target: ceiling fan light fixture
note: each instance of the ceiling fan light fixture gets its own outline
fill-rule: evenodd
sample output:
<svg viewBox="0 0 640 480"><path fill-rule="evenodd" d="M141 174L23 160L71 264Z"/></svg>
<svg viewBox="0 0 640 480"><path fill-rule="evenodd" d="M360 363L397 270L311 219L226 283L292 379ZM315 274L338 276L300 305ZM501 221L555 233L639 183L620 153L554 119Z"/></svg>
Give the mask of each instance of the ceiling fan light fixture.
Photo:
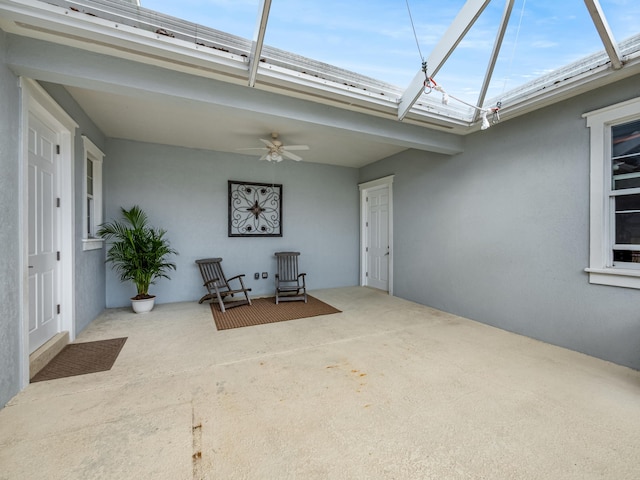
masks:
<svg viewBox="0 0 640 480"><path fill-rule="evenodd" d="M269 161L279 162L283 160L283 156L276 152L271 152L267 155L266 159Z"/></svg>
<svg viewBox="0 0 640 480"><path fill-rule="evenodd" d="M260 138L259 140L266 146L257 148L252 147L248 148L241 148L237 150L257 150L265 152L260 158L260 160L266 160L272 162L280 162L286 159L284 158L301 162L302 158L290 152L290 150L298 151L299 150L309 150L309 146L305 145L284 145L283 142L278 139L277 133L272 133L272 139L270 140Z"/></svg>

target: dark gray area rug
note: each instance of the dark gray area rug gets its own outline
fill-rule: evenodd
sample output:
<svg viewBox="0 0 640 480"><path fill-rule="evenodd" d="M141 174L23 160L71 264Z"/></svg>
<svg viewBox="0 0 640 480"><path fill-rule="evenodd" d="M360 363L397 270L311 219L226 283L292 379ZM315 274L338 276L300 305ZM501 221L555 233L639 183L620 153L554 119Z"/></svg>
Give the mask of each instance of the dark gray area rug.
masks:
<svg viewBox="0 0 640 480"><path fill-rule="evenodd" d="M111 369L128 337L119 338L97 341L78 343L74 343L66 345L61 352L57 355L39 372L31 379L31 383L42 381L106 371Z"/></svg>
<svg viewBox="0 0 640 480"><path fill-rule="evenodd" d="M308 302L299 301L281 302L276 305L275 297L252 299L252 304L240 306L228 309L223 314L215 301L210 304L216 326L218 330L228 329L265 324L342 312L332 306L308 295Z"/></svg>

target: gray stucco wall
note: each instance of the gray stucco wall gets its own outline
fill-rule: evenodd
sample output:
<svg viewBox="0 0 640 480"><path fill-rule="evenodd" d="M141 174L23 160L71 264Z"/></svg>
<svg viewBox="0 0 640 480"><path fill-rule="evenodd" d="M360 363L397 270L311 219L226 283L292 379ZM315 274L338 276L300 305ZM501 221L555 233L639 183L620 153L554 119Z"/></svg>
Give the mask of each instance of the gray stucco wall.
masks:
<svg viewBox="0 0 640 480"><path fill-rule="evenodd" d="M466 137L464 154L448 157L408 151L363 168L359 179L363 182L394 173L394 286L396 295L508 330L638 369L640 365L640 290L590 285L584 269L589 265L589 133L581 114L640 95L640 78L636 77L490 128Z"/></svg>
<svg viewBox="0 0 640 480"><path fill-rule="evenodd" d="M160 279L151 289L159 303L197 300L205 293L195 261L199 258L222 257L227 276L244 273L247 285L252 288L252 295L273 294L275 266L274 251L301 251L300 268L307 273L308 288L313 289L358 285L358 169L286 161L278 164L258 161L255 157L218 152L171 147L110 138L107 143L104 177L106 212L105 221L120 217L120 208L138 204L146 211L152 224L167 230L167 236L180 255L174 258L178 269L170 274L172 280ZM228 180L283 184L283 237L255 238L229 238L227 234L227 214ZM133 285L120 283L115 273L109 268L107 272L107 307L130 306L129 298L136 294ZM254 272L269 272L269 279L253 280Z"/></svg>
<svg viewBox="0 0 640 480"><path fill-rule="evenodd" d="M86 136L105 153L105 138L103 134L63 87L59 85L43 82L39 82L49 95L70 115L79 126L76 130L74 149L74 178L73 182L75 194L74 203L75 224L74 241L75 317L76 333L81 332L105 307L105 277L104 250L83 250L82 240L83 230L83 213L84 147L82 135Z"/></svg>
<svg viewBox="0 0 640 480"><path fill-rule="evenodd" d="M20 353L21 331L20 304L21 293L19 288L21 273L20 262L19 207L20 191L18 187L20 183L19 163L19 92L17 79L5 66L6 38L4 32L0 30L0 106L0 181L0 247L0 276L2 288L0 288L0 303L2 310L0 317L0 407L4 406L20 389Z"/></svg>

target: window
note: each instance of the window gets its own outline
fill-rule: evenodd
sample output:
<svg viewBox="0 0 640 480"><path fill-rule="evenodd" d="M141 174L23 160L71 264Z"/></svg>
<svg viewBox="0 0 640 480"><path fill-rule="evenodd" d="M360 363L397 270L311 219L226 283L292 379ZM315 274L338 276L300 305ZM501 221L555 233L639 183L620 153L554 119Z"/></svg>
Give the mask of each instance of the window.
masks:
<svg viewBox="0 0 640 480"><path fill-rule="evenodd" d="M591 150L590 264L587 270L591 283L634 288L640 288L640 98L638 98L602 109L585 115L591 136L590 146Z"/></svg>
<svg viewBox="0 0 640 480"><path fill-rule="evenodd" d="M102 166L104 155L92 141L83 135L84 149L84 157L85 161L84 166L83 199L83 250L89 250L102 248L103 241L95 235L102 221Z"/></svg>

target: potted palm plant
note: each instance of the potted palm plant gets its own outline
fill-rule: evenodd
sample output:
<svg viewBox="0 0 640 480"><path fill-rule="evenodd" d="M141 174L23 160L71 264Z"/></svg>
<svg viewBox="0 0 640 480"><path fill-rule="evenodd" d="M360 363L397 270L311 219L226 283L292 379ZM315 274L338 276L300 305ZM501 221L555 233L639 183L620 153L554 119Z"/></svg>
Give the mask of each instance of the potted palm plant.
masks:
<svg viewBox="0 0 640 480"><path fill-rule="evenodd" d="M137 313L144 313L149 311L153 308L155 295L149 295L149 286L155 283L155 279L162 277L169 279L167 271L176 269L175 263L169 262L167 256L179 253L170 246L170 242L165 238L166 230L150 227L146 213L137 205L128 210L121 206L122 220L103 223L97 233L102 238L111 242L107 254L106 261L111 263L115 271L119 273L121 281L131 281L136 285L137 295L131 298L133 310Z"/></svg>

